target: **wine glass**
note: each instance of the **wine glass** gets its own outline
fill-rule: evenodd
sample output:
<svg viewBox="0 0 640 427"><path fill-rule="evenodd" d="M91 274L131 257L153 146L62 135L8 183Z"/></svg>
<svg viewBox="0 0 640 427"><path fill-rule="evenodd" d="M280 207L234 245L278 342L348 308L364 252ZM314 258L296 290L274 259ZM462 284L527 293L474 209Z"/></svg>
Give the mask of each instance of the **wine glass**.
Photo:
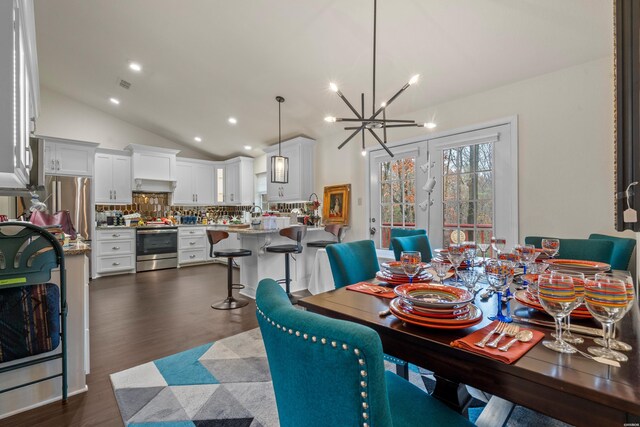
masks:
<svg viewBox="0 0 640 427"><path fill-rule="evenodd" d="M572 311L583 303L584 299L584 284L585 276L583 273L564 270L557 270L550 273L552 276L557 275L563 275L572 277L576 295L575 305L570 311ZM584 342L583 338L573 335L570 330L570 319L571 315L570 314L563 319L565 325L562 340L572 344L580 344ZM556 336L553 333L552 336Z"/></svg>
<svg viewBox="0 0 640 427"><path fill-rule="evenodd" d="M409 278L409 283L412 283L414 276L419 272L421 265L421 253L418 251L401 251L400 262L401 260L403 270Z"/></svg>
<svg viewBox="0 0 640 427"><path fill-rule="evenodd" d="M562 331L562 319L567 316L575 306L577 296L573 282L573 277L560 274L544 274L539 276L538 283L538 298L540 303L547 313L554 317L556 326L555 341L547 340L542 342L544 346L560 353L575 353L576 349L564 341Z"/></svg>
<svg viewBox="0 0 640 427"><path fill-rule="evenodd" d="M475 242L473 241L466 241L462 243L462 246L464 250L465 258L468 262L470 267L472 268L474 267L474 263L477 252L477 246Z"/></svg>
<svg viewBox="0 0 640 427"><path fill-rule="evenodd" d="M431 265L434 269L439 279L439 283L442 284L444 283L444 278L449 270L451 266L451 264L444 261L445 260L440 260L436 261L432 260Z"/></svg>
<svg viewBox="0 0 640 427"><path fill-rule="evenodd" d="M533 262L536 256L535 246L530 244L515 245L515 251L520 261L524 266L523 274L526 274L530 264Z"/></svg>
<svg viewBox="0 0 640 427"><path fill-rule="evenodd" d="M491 246L495 253L496 258L497 258L499 254L504 248L506 244L506 239L502 238L491 237Z"/></svg>
<svg viewBox="0 0 640 427"><path fill-rule="evenodd" d="M449 260L453 266L455 270L456 278L455 282L459 283L458 274L458 270L461 264L465 257L465 252L463 246L459 244L450 244L448 248L447 256Z"/></svg>
<svg viewBox="0 0 640 427"><path fill-rule="evenodd" d="M460 277L465 287L474 295L475 287L481 276L481 273L475 269L466 269L468 270L463 270L459 272Z"/></svg>
<svg viewBox="0 0 640 427"><path fill-rule="evenodd" d="M497 320L508 323L513 321L510 315L508 308L506 317L502 312L502 292L508 288L510 280L513 276L514 272L512 264L510 262L501 260L487 260L485 264L485 274L490 287L496 291L497 301L497 314L488 318L491 320Z"/></svg>
<svg viewBox="0 0 640 427"><path fill-rule="evenodd" d="M483 262L486 261L486 254L490 246L490 243L482 242L481 242L477 244L479 250L482 252L483 256Z"/></svg>
<svg viewBox="0 0 640 427"><path fill-rule="evenodd" d="M611 333L614 323L620 320L627 313L628 299L626 285L624 281L612 278L602 278L598 279L585 279L585 305L594 318L601 322L603 327L604 347L596 346L588 347L587 351L595 356L602 357L622 362L628 361L628 357L620 352L612 350L610 346L611 337Z"/></svg>
<svg viewBox="0 0 640 427"><path fill-rule="evenodd" d="M541 247L547 256L552 259L558 254L560 247L560 243L559 239L542 239L541 243Z"/></svg>
<svg viewBox="0 0 640 427"><path fill-rule="evenodd" d="M617 271L619 272L605 273L598 273L595 275L595 279L613 278L625 281L627 292L627 296L628 304L627 311L630 310L635 299L635 294L633 280L633 278L626 272ZM615 339L617 322L612 332L612 336L610 340L610 348L614 350L625 351L632 351L632 346L624 342ZM604 339L597 338L593 341L600 346L605 346Z"/></svg>

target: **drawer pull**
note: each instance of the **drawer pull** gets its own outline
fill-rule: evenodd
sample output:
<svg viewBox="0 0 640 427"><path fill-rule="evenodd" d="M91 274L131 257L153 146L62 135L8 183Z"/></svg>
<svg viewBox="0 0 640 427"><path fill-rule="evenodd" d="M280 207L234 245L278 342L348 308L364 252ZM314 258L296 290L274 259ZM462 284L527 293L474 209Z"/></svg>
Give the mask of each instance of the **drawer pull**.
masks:
<svg viewBox="0 0 640 427"><path fill-rule="evenodd" d="M192 241L188 243L191 245L195 245L197 243Z"/></svg>
<svg viewBox="0 0 640 427"><path fill-rule="evenodd" d="M113 249L111 250L118 250L121 248L117 246L115 246L111 248Z"/></svg>
<svg viewBox="0 0 640 427"><path fill-rule="evenodd" d="M112 234L112 237L116 238L122 236L119 234Z"/></svg>
<svg viewBox="0 0 640 427"><path fill-rule="evenodd" d="M190 257L191 259L196 258L196 255L190 255Z"/></svg>
<svg viewBox="0 0 640 427"><path fill-rule="evenodd" d="M118 262L113 262L112 265L114 266L118 266L121 264Z"/></svg>
<svg viewBox="0 0 640 427"><path fill-rule="evenodd" d="M196 233L192 230L193 231L189 231L189 234L194 234Z"/></svg>

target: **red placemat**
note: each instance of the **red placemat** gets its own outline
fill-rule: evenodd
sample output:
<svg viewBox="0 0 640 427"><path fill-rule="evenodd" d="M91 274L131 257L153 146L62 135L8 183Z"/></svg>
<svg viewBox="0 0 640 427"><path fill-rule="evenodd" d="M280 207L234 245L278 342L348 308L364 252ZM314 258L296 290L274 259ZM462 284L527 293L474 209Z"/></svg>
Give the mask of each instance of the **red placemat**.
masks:
<svg viewBox="0 0 640 427"><path fill-rule="evenodd" d="M360 292L385 298L392 299L396 297L396 295L392 289L382 286L377 285L367 282L360 282L355 284L347 286L348 290Z"/></svg>

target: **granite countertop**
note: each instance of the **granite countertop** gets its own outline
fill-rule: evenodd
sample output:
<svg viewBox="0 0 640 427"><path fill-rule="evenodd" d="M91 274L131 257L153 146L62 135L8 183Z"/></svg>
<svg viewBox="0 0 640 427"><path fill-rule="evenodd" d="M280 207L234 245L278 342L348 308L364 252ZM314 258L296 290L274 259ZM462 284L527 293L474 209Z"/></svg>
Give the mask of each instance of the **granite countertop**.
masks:
<svg viewBox="0 0 640 427"><path fill-rule="evenodd" d="M278 233L280 229L272 229L268 230L247 228L241 228L229 227L225 225L219 224L182 224L177 226L180 228L199 227L206 227L215 228L216 230L225 231L229 233L248 234L265 234ZM132 228L134 229L138 227L116 226L98 226L97 229L127 229ZM324 227L307 227L307 231L311 231L324 230Z"/></svg>
<svg viewBox="0 0 640 427"><path fill-rule="evenodd" d="M76 243L71 243L67 245L63 245L63 251L66 256L86 254L90 252L91 248L90 244L83 242L78 242Z"/></svg>

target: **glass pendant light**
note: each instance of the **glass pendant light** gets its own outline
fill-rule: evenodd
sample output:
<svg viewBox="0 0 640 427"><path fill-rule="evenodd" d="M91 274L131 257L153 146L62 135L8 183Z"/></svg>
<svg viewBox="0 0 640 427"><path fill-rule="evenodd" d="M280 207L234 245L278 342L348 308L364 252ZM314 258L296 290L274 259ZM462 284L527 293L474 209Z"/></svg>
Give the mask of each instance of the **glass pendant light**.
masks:
<svg viewBox="0 0 640 427"><path fill-rule="evenodd" d="M286 100L282 97L277 95L276 100L278 102L279 120L279 131L278 154L277 156L271 156L271 183L288 183L289 169L289 158L281 155L281 104Z"/></svg>

